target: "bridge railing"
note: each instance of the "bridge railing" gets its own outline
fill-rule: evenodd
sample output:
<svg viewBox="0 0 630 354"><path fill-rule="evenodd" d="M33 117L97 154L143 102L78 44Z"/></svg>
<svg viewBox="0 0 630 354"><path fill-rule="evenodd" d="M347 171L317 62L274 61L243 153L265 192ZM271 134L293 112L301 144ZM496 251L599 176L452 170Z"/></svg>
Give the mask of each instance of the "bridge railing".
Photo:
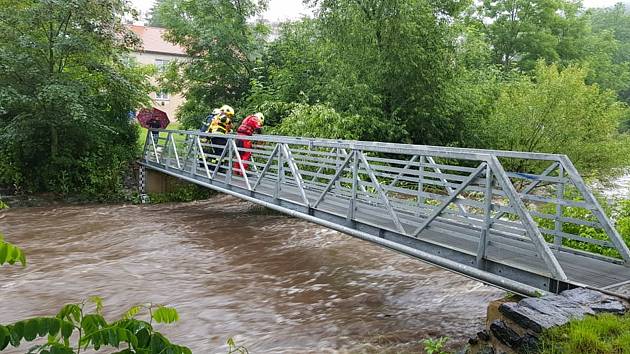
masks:
<svg viewBox="0 0 630 354"><path fill-rule="evenodd" d="M148 131L144 152L145 161L196 178L302 205L309 209L320 210L346 218L348 223L358 222L383 228L405 236L448 245L475 255L478 267L483 268L486 260L510 265L518 257L530 260L532 271L549 274L555 279L566 280L566 275L557 258L558 252L572 253L620 264L630 265L630 251L569 159L563 155L367 142L257 135L251 137L232 135L215 135L192 131L157 130L157 139Z"/></svg>

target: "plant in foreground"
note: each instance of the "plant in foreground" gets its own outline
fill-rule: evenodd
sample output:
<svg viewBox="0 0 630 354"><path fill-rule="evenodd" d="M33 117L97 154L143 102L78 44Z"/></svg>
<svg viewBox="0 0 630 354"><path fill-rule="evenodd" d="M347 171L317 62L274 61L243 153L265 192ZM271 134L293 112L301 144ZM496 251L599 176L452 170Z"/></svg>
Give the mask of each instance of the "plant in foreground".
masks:
<svg viewBox="0 0 630 354"><path fill-rule="evenodd" d="M447 337L441 337L437 339L429 338L425 339L422 341L424 345L424 349L427 354L447 354L449 353L443 350L443 349L445 345L449 338Z"/></svg>
<svg viewBox="0 0 630 354"><path fill-rule="evenodd" d="M29 349L28 354L78 354L83 350L92 349L97 351L106 348L113 348L120 349L113 354L162 354L191 354L191 350L185 347L174 344L153 328L153 323L163 323L167 324L175 322L179 319L176 309L159 305L149 304L144 304L133 306L118 320L108 323L103 316L103 303L101 298L94 296L78 304L69 304L62 307L55 317L37 317L17 322L6 326L0 324L0 352L9 346L18 347L23 341L30 342L40 338L48 338L44 344L37 344ZM143 313L148 316L148 322L136 318ZM87 312L88 305L92 310Z"/></svg>

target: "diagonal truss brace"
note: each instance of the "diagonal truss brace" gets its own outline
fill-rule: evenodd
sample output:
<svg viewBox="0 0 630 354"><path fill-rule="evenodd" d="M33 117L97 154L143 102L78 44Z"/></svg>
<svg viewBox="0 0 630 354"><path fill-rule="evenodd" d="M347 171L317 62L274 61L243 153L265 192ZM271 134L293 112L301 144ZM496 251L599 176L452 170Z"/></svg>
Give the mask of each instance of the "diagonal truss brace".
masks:
<svg viewBox="0 0 630 354"><path fill-rule="evenodd" d="M302 177L290 151L286 143L280 143L279 145L282 153L286 159L286 163L288 164L290 169L297 184L298 189L304 202L307 207L311 208L310 202L307 197L305 190L305 187L303 182Z"/></svg>
<svg viewBox="0 0 630 354"><path fill-rule="evenodd" d="M402 234L407 234L399 218L389 200L385 192L380 183L379 183L366 158L362 151L356 151L362 163L363 163L372 183L373 183L381 199L385 205L392 217L394 223L398 229Z"/></svg>
<svg viewBox="0 0 630 354"><path fill-rule="evenodd" d="M279 150L279 146L280 145L276 144L273 150L261 172L258 177L258 179L254 185L252 190L256 190L269 170L274 160L274 157L278 154Z"/></svg>
<svg viewBox="0 0 630 354"><path fill-rule="evenodd" d="M468 176L468 178L461 183L456 190L453 191L450 196L437 207L427 218L413 233L414 237L418 237L423 230L427 228L429 224L437 218L444 210L448 205L456 200L461 192L470 184L474 181L483 170L487 168L487 163L481 163L479 167Z"/></svg>
<svg viewBox="0 0 630 354"><path fill-rule="evenodd" d="M560 156L560 162L564 168L564 169L575 186L582 195L585 200L596 209L591 211L597 218L599 222L624 260L624 265L630 267L630 250L614 226L608 218L600 205L590 190L586 186L582 178L573 164L567 156Z"/></svg>
<svg viewBox="0 0 630 354"><path fill-rule="evenodd" d="M527 234L536 248L537 253L541 256L552 276L556 279L562 281L567 281L568 279L560 264L542 235L537 225L521 200L515 188L509 179L506 172L496 156L489 156L487 161L494 174L496 179L508 198L512 207L518 215L526 230Z"/></svg>
<svg viewBox="0 0 630 354"><path fill-rule="evenodd" d="M344 170L347 166L356 152L352 152L354 153L348 154L346 158L342 164L338 169L333 177L329 182L325 189L324 190L320 195L317 200L313 205L314 206L311 207L316 208L324 198L325 196L331 189L335 183L339 178L342 174Z"/></svg>

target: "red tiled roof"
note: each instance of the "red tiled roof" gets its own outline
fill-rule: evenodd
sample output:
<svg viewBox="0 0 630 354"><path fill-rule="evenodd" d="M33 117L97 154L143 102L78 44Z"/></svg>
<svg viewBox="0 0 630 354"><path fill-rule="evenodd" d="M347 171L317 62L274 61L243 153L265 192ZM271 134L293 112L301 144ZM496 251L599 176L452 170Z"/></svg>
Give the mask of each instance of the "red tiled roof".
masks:
<svg viewBox="0 0 630 354"><path fill-rule="evenodd" d="M150 52L163 53L177 55L186 55L185 50L179 46L166 41L163 37L166 31L166 30L162 28L141 26L137 25L129 25L130 29L140 38L143 44L143 51Z"/></svg>

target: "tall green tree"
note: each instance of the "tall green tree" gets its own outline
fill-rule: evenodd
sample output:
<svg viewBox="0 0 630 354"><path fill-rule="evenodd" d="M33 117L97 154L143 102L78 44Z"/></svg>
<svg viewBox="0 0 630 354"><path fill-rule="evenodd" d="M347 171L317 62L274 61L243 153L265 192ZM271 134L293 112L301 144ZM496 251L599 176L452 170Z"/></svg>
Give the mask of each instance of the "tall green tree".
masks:
<svg viewBox="0 0 630 354"><path fill-rule="evenodd" d="M337 112L348 117L356 115L363 117L359 124L372 125L376 122L380 123L378 133L371 129L356 128L365 133L359 138L434 144L449 144L456 140L457 131L462 126L462 117L449 106L445 97L457 74L455 41L457 36L452 30L452 21L469 2L435 2L424 0L343 0L339 1L317 1L317 17L313 20L306 20L283 27L277 40L271 45L265 60L267 76L263 78L263 89L255 92L273 96L291 102L315 104L323 101Z"/></svg>
<svg viewBox="0 0 630 354"><path fill-rule="evenodd" d="M630 104L630 6L619 3L613 7L602 9L592 9L589 14L591 18L593 32L600 36L611 36L616 40L615 45L610 46L599 53L600 57L592 62L594 66L601 65L606 65L610 70L599 70L601 77L596 77L595 82L601 83L605 87L612 89L618 92L621 99Z"/></svg>
<svg viewBox="0 0 630 354"><path fill-rule="evenodd" d="M186 104L180 109L179 118L187 127L198 127L198 121L202 119L215 107L225 104L237 106L250 87L250 81L256 76L255 68L262 54L262 47L267 30L264 25L248 22L251 18L262 11L267 3L263 0L217 0L209 1L163 0L155 10L160 19L168 30L167 39L184 47L190 60L176 64L165 79L171 91L182 91L187 99Z"/></svg>
<svg viewBox="0 0 630 354"><path fill-rule="evenodd" d="M147 25L149 26L158 27L164 27L165 25L161 19L160 16L159 11L158 13L157 8L159 8L161 4L164 0L156 0L154 3L153 7L151 8L149 12L146 16Z"/></svg>
<svg viewBox="0 0 630 354"><path fill-rule="evenodd" d="M142 69L129 65L125 53L137 43L137 38L130 33L121 21L129 10L124 0L1 0L0 6L0 112L0 183L14 185L28 190L67 193L85 192L89 194L105 193L111 195L121 187L121 171L133 156L137 132L129 123L128 113L147 100L148 83Z"/></svg>
<svg viewBox="0 0 630 354"><path fill-rule="evenodd" d="M484 0L479 12L482 19L486 25L486 32L493 48L493 59L496 64L500 64L504 71L519 69L523 71L529 71L534 68L537 60L542 59L549 63L578 58L582 55L583 49L581 39L588 31L588 23L586 18L579 16L581 8L581 2L573 0Z"/></svg>

